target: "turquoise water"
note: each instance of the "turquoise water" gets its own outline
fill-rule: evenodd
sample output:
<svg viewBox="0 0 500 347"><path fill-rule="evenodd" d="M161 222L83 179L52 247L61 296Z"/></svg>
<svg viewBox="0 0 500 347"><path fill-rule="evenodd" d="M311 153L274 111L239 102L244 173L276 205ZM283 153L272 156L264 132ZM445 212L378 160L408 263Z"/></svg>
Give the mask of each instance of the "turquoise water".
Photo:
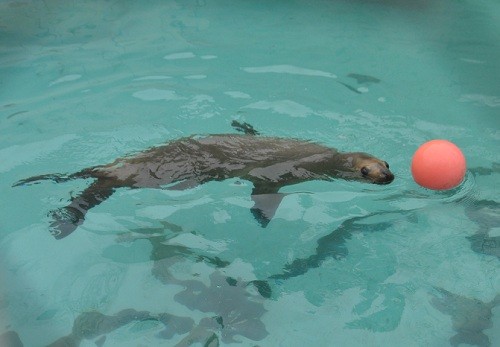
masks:
<svg viewBox="0 0 500 347"><path fill-rule="evenodd" d="M195 1L78 1L0 1L0 286L0 344L19 338L25 346L67 345L76 346L185 346L189 345L300 346L395 346L500 345L500 209L499 205L500 85L500 5L494 1ZM249 122L264 135L311 140L345 151L366 151L389 162L396 178L392 185L378 186L343 181L306 183L282 189L287 194L270 224L263 229L250 214L252 183L236 179L211 183L184 191L122 189L88 213L85 223L69 236L58 241L49 234L50 211L65 205L91 182L83 180L12 187L20 179L47 173L70 173L191 134L232 133L231 119ZM447 192L428 191L414 184L409 169L412 154L421 143L434 138L447 138L463 149L469 168L462 186Z"/></svg>

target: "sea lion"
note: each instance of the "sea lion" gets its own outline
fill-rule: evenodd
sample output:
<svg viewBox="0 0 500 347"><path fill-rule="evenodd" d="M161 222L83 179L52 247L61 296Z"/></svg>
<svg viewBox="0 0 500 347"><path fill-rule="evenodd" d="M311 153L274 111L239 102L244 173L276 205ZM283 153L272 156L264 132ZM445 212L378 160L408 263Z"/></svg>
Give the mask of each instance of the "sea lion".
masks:
<svg viewBox="0 0 500 347"><path fill-rule="evenodd" d="M259 137L251 125L233 122L233 126L245 134L225 134L182 138L144 151L132 156L120 158L109 164L87 168L69 175L53 174L37 176L22 180L13 185L17 186L46 179L59 182L80 178L96 180L87 188L71 200L69 205L52 212L51 231L57 240L70 234L83 222L87 211L107 199L117 188L161 188L175 190L181 190L194 187L210 181L220 181L235 177L252 182L254 186L251 197L255 204L250 210L264 228L272 218L284 195L277 192L284 186L290 185L312 180L324 180L329 181L337 178L381 184L389 184L394 178L387 163L368 154L359 152L343 153L336 150L313 142L275 137Z"/></svg>

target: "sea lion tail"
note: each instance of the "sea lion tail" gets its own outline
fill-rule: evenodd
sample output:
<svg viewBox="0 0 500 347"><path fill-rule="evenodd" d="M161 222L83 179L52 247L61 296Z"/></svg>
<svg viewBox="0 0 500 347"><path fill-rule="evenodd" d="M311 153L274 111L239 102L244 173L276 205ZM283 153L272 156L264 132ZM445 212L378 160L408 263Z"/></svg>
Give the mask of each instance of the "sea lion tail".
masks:
<svg viewBox="0 0 500 347"><path fill-rule="evenodd" d="M241 123L235 120L234 119L230 125L238 131L242 132L247 135L259 135L259 131L255 130L253 126L245 122L243 123Z"/></svg>
<svg viewBox="0 0 500 347"><path fill-rule="evenodd" d="M87 170L83 170L73 174L68 175L64 174L49 174L39 175L20 180L12 185L14 187L32 184L37 184L41 181L46 180L50 180L56 183L60 183L79 178L86 178L91 177L91 173Z"/></svg>

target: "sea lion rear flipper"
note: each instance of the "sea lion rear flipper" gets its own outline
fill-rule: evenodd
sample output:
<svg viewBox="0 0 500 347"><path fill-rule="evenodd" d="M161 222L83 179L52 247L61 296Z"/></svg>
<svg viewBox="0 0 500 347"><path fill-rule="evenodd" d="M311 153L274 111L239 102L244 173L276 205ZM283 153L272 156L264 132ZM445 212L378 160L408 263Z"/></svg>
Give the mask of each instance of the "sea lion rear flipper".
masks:
<svg viewBox="0 0 500 347"><path fill-rule="evenodd" d="M73 198L68 206L52 211L51 215L54 220L50 225L51 233L57 240L65 237L72 233L77 227L83 223L87 211L93 207L96 206L113 194L114 188L98 180L92 184L79 195Z"/></svg>
<svg viewBox="0 0 500 347"><path fill-rule="evenodd" d="M262 227L266 227L270 221L274 216L277 209L283 198L286 194L282 193L278 193L279 187L270 187L267 185L260 185L255 183L255 188L253 189L251 197L254 202L254 206L250 209L255 218L261 225Z"/></svg>
<svg viewBox="0 0 500 347"><path fill-rule="evenodd" d="M66 174L49 174L39 175L20 180L16 182L11 186L16 187L31 184L37 184L44 180L50 180L56 183L59 183L69 181L73 179L80 178L86 178L91 177L90 170L85 169L79 172L68 175Z"/></svg>

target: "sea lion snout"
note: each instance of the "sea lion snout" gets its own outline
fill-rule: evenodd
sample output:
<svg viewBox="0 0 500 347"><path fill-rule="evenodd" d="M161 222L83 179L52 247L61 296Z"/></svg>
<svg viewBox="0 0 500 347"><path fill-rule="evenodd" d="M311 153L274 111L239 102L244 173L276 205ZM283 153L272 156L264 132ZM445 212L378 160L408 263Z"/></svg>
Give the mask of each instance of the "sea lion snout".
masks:
<svg viewBox="0 0 500 347"><path fill-rule="evenodd" d="M377 164L362 168L362 175L376 184L387 184L391 183L394 179L394 175L389 169L388 167L382 165L377 163Z"/></svg>
<svg viewBox="0 0 500 347"><path fill-rule="evenodd" d="M394 174L390 171L389 166L387 162L372 158L366 159L366 157L361 166L360 171L363 178L376 184L387 184L391 183L394 179Z"/></svg>
<svg viewBox="0 0 500 347"><path fill-rule="evenodd" d="M374 183L379 184L387 184L391 183L394 179L394 175L393 174L390 170L386 169L382 169L379 173L378 177L374 180Z"/></svg>

